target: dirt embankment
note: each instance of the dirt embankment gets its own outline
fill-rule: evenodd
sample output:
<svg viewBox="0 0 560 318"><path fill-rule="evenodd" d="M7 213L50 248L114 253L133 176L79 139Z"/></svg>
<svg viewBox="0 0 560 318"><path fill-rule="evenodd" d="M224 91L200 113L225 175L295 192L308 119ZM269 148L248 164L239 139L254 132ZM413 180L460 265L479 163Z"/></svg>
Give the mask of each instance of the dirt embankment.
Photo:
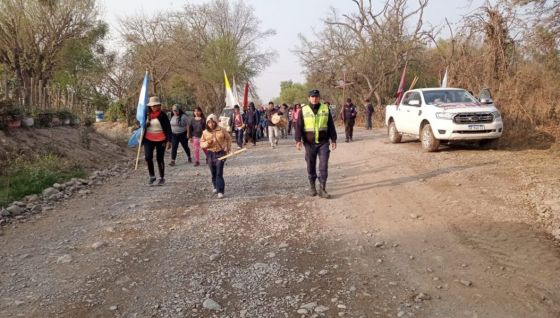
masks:
<svg viewBox="0 0 560 318"><path fill-rule="evenodd" d="M53 153L68 161L71 164L77 164L87 170L93 170L111 166L116 163L122 163L124 160L132 158L131 152L107 138L91 129L70 127L58 127L46 129L19 129L7 131L0 131L0 166L3 166L12 160L19 158L24 158L31 159L38 155Z"/></svg>

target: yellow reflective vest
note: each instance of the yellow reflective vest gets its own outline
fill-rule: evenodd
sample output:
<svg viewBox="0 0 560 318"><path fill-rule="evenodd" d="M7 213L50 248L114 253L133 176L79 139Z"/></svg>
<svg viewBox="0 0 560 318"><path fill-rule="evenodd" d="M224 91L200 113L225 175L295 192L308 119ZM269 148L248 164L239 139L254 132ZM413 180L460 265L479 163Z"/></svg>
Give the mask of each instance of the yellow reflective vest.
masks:
<svg viewBox="0 0 560 318"><path fill-rule="evenodd" d="M304 125L304 132L314 132L315 136L315 143L319 143L319 132L328 130L329 109L327 105L321 104L316 114L315 115L311 107L312 106L307 105L302 108L302 113Z"/></svg>

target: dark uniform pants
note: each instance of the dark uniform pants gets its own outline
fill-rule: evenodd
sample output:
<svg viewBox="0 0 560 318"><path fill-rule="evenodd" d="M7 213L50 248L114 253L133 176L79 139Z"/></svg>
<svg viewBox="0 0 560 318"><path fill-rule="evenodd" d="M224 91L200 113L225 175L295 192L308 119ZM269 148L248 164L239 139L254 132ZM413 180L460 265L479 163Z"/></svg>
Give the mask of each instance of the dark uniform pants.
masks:
<svg viewBox="0 0 560 318"><path fill-rule="evenodd" d="M330 155L329 142L325 142L318 144L312 144L304 143L305 149L305 158L307 163L307 167L308 177L310 182L315 182L318 176L316 170L317 161L317 157L319 157L319 173L320 171L319 179L320 183L325 184L327 180L328 176L328 160Z"/></svg>
<svg viewBox="0 0 560 318"><path fill-rule="evenodd" d="M353 138L353 131L355 123L355 119L347 119L349 120L345 120L345 128L346 140L352 140Z"/></svg>

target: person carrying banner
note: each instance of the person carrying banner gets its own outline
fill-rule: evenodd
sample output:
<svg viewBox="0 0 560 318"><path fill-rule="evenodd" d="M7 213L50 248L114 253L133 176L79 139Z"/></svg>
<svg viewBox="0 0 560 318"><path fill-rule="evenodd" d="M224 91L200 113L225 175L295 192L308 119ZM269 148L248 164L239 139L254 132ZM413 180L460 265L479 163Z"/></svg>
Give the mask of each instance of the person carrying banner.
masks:
<svg viewBox="0 0 560 318"><path fill-rule="evenodd" d="M143 143L145 154L145 159L147 163L149 175L149 184L152 185L156 181L153 157L154 149L156 152L156 157L160 179L159 180L158 185L162 185L165 183L164 174L165 167L164 160L165 150L171 148L172 132L170 122L166 114L161 111L161 103L159 97L153 96L149 98L147 118L146 119L146 127L143 138Z"/></svg>
<svg viewBox="0 0 560 318"><path fill-rule="evenodd" d="M217 118L213 113L206 118L206 130L203 131L201 139L201 147L207 150L207 162L212 176L213 192L217 194L219 199L223 198L225 190L225 183L223 175L225 160L218 160L218 158L224 156L231 151L231 144L232 142L230 134L222 128L218 126L218 122Z"/></svg>
<svg viewBox="0 0 560 318"><path fill-rule="evenodd" d="M318 193L321 198L331 198L326 189L326 184L328 176L328 162L330 154L329 146L331 146L333 151L336 149L337 134L332 115L328 106L320 102L320 92L312 89L309 93L309 105L303 106L299 115L294 132L297 150L301 150L303 144L305 148L305 156L310 187L310 195L315 197ZM316 168L317 157L319 157L319 176L317 176ZM316 179L319 178L320 183L319 192L316 188Z"/></svg>

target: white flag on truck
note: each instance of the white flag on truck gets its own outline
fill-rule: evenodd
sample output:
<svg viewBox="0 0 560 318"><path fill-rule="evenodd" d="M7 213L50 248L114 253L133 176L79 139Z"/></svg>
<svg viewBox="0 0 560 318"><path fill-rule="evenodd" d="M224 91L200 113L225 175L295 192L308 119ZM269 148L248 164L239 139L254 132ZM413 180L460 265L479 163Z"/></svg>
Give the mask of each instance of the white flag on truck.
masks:
<svg viewBox="0 0 560 318"><path fill-rule="evenodd" d="M447 67L441 84L441 88L447 88L448 82L448 70Z"/></svg>

